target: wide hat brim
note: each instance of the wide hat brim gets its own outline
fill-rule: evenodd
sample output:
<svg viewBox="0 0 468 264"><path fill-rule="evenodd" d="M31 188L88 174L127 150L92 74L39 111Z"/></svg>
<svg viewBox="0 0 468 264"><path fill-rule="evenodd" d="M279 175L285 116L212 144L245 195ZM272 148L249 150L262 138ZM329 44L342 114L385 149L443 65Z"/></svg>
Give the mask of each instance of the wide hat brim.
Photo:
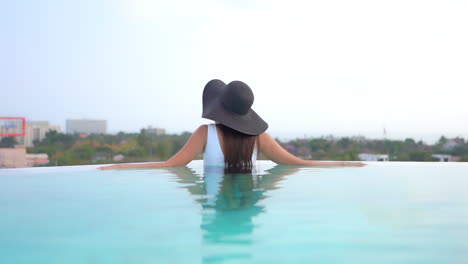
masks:
<svg viewBox="0 0 468 264"><path fill-rule="evenodd" d="M202 117L215 121L242 133L250 135L258 135L266 131L269 125L252 109L249 109L246 114L240 114L228 111L224 108L222 101L222 95L224 90L227 85L223 82L219 80L214 80L214 82L206 86L203 95L203 110Z"/></svg>

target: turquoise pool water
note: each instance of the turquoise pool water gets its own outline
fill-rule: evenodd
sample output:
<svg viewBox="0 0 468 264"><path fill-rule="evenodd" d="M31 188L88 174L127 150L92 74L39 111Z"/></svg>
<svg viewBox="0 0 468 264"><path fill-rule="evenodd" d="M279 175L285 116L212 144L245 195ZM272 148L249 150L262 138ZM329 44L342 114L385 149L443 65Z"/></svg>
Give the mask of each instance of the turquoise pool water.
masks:
<svg viewBox="0 0 468 264"><path fill-rule="evenodd" d="M204 170L202 162L194 161L189 166L169 169L154 169L111 171L98 171L95 166L62 167L0 170L0 263L113 263L360 263L445 263L468 263L468 163L374 163L362 168L346 168L324 169L277 166L270 162L260 162L257 173L250 175L225 175L215 170Z"/></svg>

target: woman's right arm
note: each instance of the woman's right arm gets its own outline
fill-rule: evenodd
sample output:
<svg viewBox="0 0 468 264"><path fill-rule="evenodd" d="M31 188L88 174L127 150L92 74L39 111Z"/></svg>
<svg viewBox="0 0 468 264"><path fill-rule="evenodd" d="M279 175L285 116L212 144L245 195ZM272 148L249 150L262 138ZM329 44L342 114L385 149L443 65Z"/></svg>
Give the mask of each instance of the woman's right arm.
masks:
<svg viewBox="0 0 468 264"><path fill-rule="evenodd" d="M346 162L338 161L340 162L330 161L331 162L325 161L303 160L291 154L282 147L279 144L276 140L266 133L262 133L259 137L259 150L269 158L273 161L278 164L291 165L297 165L320 166L363 166L367 164L359 162Z"/></svg>
<svg viewBox="0 0 468 264"><path fill-rule="evenodd" d="M183 147L172 157L168 160L163 162L141 163L137 164L118 164L107 166L97 168L103 170L118 169L145 168L166 167L182 166L187 164L193 160L199 153L202 153L204 148L206 144L207 134L207 125L202 125L195 131Z"/></svg>

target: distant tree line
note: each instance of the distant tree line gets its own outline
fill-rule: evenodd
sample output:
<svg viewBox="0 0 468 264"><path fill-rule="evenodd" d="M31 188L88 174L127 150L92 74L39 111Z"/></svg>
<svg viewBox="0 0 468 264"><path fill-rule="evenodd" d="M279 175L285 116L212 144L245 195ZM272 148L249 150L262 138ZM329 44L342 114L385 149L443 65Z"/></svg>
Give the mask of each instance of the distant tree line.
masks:
<svg viewBox="0 0 468 264"><path fill-rule="evenodd" d="M318 160L343 160L347 161L358 160L359 153L383 154L389 154L389 160L398 161L434 161L433 154L446 154L460 157L460 161L468 161L468 143L462 138L447 139L443 135L436 143L432 145L427 144L422 141L416 141L412 138L408 138L404 140L373 139L367 139L363 137L348 137L336 138L329 136L320 138L298 139L283 142L279 141L281 145L293 154L304 158L308 158Z"/></svg>
<svg viewBox="0 0 468 264"><path fill-rule="evenodd" d="M77 134L65 134L54 131L47 132L45 139L40 142L35 142L34 147L28 148L28 153L46 153L49 155L50 165L68 165L91 164L98 164L122 162L137 162L166 160L178 151L187 141L191 134L187 132L177 135L161 135L147 134L144 129L138 133L125 133L121 132L115 135L103 135L93 134L89 135L84 138Z"/></svg>
<svg viewBox="0 0 468 264"><path fill-rule="evenodd" d="M137 162L166 160L177 152L185 143L192 134L185 132L181 134L163 135L149 134L143 129L138 133L120 133L113 135L99 135L95 134L89 135L84 138L77 134L72 135L51 131L47 133L45 139L40 142L35 142L34 147L28 148L28 153L45 153L49 155L50 165L60 165L97 164L124 162ZM461 161L468 161L468 143L462 138L449 139L442 136L435 144L431 145L409 138L403 140L369 139L362 137L347 137L337 138L330 136L317 138L297 139L286 141L281 141L277 139L283 147L293 154L305 159L324 160L343 160L348 161L359 160L358 153L388 154L391 161L435 161L431 154L445 154L459 156ZM3 138L0 144L11 146L12 142Z"/></svg>

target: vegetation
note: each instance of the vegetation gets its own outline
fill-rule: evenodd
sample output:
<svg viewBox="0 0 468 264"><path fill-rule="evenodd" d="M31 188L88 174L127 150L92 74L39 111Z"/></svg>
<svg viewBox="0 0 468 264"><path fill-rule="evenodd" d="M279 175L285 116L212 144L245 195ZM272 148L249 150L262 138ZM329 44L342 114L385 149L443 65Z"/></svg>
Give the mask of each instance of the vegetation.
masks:
<svg viewBox="0 0 468 264"><path fill-rule="evenodd" d="M442 136L435 145L428 145L421 141L416 142L414 139L408 138L404 140L389 140L385 139L373 140L362 137L353 137L335 138L331 136L327 137L304 139L298 139L286 142L280 142L287 150L296 155L305 158L312 158L318 160L343 160L347 161L354 160L359 160L358 153L384 154L388 154L390 160L397 161L434 161L433 154L446 154L460 157L460 161L464 161L468 160L468 142L461 138L448 139Z"/></svg>
<svg viewBox="0 0 468 264"><path fill-rule="evenodd" d="M115 135L92 135L82 138L78 134L74 135L65 134L54 131L49 132L44 140L36 143L34 147L28 149L28 153L45 153L49 155L50 165L100 164L107 163L155 161L166 160L178 151L185 143L191 134L187 132L177 135L162 135L148 134L143 130L138 133L125 133L121 132ZM421 141L416 142L414 139L408 138L404 140L389 140L383 139L373 140L362 137L350 137L336 138L330 136L318 138L298 139L283 142L278 140L283 147L293 154L305 159L326 160L359 160L358 153L388 154L390 160L399 161L434 161L433 154L447 154L460 157L460 161L468 161L468 143L462 138L449 139L442 137L433 145L428 145ZM3 138L0 144L12 145L10 141Z"/></svg>
<svg viewBox="0 0 468 264"><path fill-rule="evenodd" d="M0 148L13 148L17 143L14 137L2 137L0 141Z"/></svg>
<svg viewBox="0 0 468 264"><path fill-rule="evenodd" d="M183 146L190 136L190 133L183 133L180 135L160 135L146 134L144 130L139 133L125 133L121 132L115 135L90 135L84 138L80 137L78 134L74 135L59 133L55 131L51 131L46 134L46 138L40 142L36 142L35 146L28 149L28 153L46 153L49 155L50 165L64 165L97 164L121 162L131 162L154 161L164 160L170 157Z"/></svg>

